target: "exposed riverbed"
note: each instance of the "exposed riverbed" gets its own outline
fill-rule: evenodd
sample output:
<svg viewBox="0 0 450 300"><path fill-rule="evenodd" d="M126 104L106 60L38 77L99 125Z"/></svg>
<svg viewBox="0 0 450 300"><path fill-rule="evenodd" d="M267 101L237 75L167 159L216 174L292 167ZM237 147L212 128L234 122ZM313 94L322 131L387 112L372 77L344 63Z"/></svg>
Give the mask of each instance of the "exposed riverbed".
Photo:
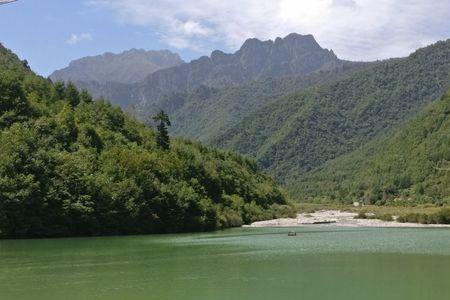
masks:
<svg viewBox="0 0 450 300"><path fill-rule="evenodd" d="M293 227L311 225L350 227L421 227L450 228L450 225L433 224L427 225L415 223L402 223L395 221L385 221L374 219L358 219L356 218L358 214L350 212L345 212L334 210L323 210L308 214L305 213L298 214L296 218L286 218L255 222L244 227Z"/></svg>

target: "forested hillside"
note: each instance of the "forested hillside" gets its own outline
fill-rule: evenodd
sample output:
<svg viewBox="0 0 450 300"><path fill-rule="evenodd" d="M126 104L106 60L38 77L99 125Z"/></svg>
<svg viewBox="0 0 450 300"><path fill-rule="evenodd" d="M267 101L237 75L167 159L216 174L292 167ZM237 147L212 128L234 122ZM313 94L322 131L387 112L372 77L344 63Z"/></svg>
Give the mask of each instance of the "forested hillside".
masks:
<svg viewBox="0 0 450 300"><path fill-rule="evenodd" d="M250 160L238 155L205 147L195 142L171 139L170 149L166 150L158 145L155 132L139 123L104 101L94 101L86 91L80 92L71 84L53 83L36 75L10 51L0 46L0 237L29 237L194 231L209 230L241 225L258 219L271 218L278 214L289 213L284 193L276 186L271 178L257 170L256 164Z"/></svg>
<svg viewBox="0 0 450 300"><path fill-rule="evenodd" d="M285 97L248 116L239 124L213 141L214 145L235 150L253 156L264 168L273 172L281 180L290 180L294 176L311 170L320 166L329 160L354 150L376 137L388 131L396 125L414 116L426 105L441 95L448 89L450 82L450 39L419 50L406 58L389 60L366 68L346 78L332 83L314 87L308 90Z"/></svg>
<svg viewBox="0 0 450 300"><path fill-rule="evenodd" d="M369 65L368 63L357 63L347 62L341 65L326 71L316 72L310 75L278 78L269 78L234 87L220 88L214 88L202 86L189 93L172 95L172 97L167 97L156 103L146 110L146 114L162 109L166 111L172 116L173 122L172 133L175 135L188 137L197 139L203 142L209 143L215 138L233 127L250 114L256 111L286 95L318 84L331 82L338 79L343 78Z"/></svg>
<svg viewBox="0 0 450 300"><path fill-rule="evenodd" d="M360 149L328 163L322 168L302 178L297 178L291 181L293 191L304 199L316 199L335 200L349 202L356 200L362 200L368 203L383 204L387 202L433 202L437 203L450 202L450 91L429 107L418 117L400 126L392 133L371 142Z"/></svg>

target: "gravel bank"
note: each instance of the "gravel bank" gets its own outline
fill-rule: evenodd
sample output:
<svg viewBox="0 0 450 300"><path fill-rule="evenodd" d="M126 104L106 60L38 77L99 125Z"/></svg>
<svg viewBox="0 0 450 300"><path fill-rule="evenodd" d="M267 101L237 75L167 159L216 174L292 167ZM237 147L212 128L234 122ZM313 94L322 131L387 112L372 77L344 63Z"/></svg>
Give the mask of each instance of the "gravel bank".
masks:
<svg viewBox="0 0 450 300"><path fill-rule="evenodd" d="M394 221L390 222L373 219L354 219L358 215L355 213L338 211L334 210L323 210L308 214L298 214L296 218L286 218L255 222L250 225L246 225L243 227L286 227L309 226L328 226L351 227L425 227L450 228L450 225L427 225L415 223L401 223Z"/></svg>

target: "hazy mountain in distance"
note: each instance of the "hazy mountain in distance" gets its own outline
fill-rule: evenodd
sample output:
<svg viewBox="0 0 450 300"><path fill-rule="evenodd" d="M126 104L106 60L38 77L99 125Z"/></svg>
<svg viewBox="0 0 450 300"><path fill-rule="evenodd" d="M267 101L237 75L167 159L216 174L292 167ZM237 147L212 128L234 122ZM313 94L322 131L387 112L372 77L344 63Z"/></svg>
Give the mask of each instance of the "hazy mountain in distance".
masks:
<svg viewBox="0 0 450 300"><path fill-rule="evenodd" d="M246 41L239 50L232 54L227 54L218 50L212 52L210 57L204 56L191 62L160 70L150 74L138 82L132 83L123 79L119 80L111 77L106 80L101 76L93 76L99 72L105 73L100 65L94 68L90 63L80 64L72 63L69 69L77 69L76 76L61 76L67 69L54 72L50 78L54 80L72 80L78 87L87 89L96 97L104 96L110 99L113 104L121 105L124 109L132 103L140 110L145 112L149 106L171 98L176 94L192 92L201 86L216 88L223 88L245 84L257 80L263 80L267 78L276 78L308 75L316 72L333 70L351 62L341 61L331 50L323 49L317 42L312 35L302 35L293 33L283 38L278 38L274 40L262 41L253 38ZM134 69L125 72L123 67L116 73L127 73L129 77L142 79L142 75L136 76L132 74ZM125 61L127 56L123 55Z"/></svg>
<svg viewBox="0 0 450 300"><path fill-rule="evenodd" d="M152 51L148 51L140 49L132 49L119 54L107 53L101 55L82 58L71 62L68 67L54 72L49 77L54 81L90 82L103 84L109 82L130 84L141 81L151 74L159 70L183 64L184 62L179 55L166 50Z"/></svg>
<svg viewBox="0 0 450 300"><path fill-rule="evenodd" d="M216 50L209 57L205 56L186 64L159 71L149 75L146 79L135 86L131 95L132 102L138 103L143 106L157 102L163 97L175 93L192 91L202 85L210 87L226 87L240 85L252 81L272 77L298 76L307 75L322 70L328 70L344 63L331 50L323 49L316 41L312 35L302 35L293 33L283 38L265 41L261 41L257 39L248 39L236 53L229 54Z"/></svg>

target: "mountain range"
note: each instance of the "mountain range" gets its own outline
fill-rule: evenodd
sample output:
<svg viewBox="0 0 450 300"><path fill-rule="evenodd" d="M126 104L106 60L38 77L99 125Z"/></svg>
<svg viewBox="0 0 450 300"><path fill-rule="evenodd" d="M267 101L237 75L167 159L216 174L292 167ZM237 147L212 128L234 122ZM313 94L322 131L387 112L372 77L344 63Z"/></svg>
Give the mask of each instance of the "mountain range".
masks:
<svg viewBox="0 0 450 300"><path fill-rule="evenodd" d="M189 93L201 86L217 88L235 86L260 79L307 75L319 71L327 71L353 64L345 61L339 60L332 51L321 48L312 35L291 34L283 38L278 38L274 41L261 41L257 39L248 39L237 52L230 55L218 50L212 52L210 56L204 56L189 63L183 64L176 59L179 65L154 72L150 72L137 82L130 82L122 73L128 73L127 77L136 78L132 73L143 74L142 68L146 69L145 65L141 65L135 70L135 61L141 61L142 55L136 56L136 49L118 55L106 54L99 56L81 59L70 63L69 67L55 72L49 76L54 81L72 81L80 87L85 88L96 94L103 92L105 96L109 96L111 101L124 107L130 103L144 107L160 102L178 93ZM119 97L112 93L108 92L112 83L128 84L128 97ZM121 68L117 75L111 75L117 69L116 65ZM112 67L110 61L116 61ZM127 68L120 67L125 64Z"/></svg>
<svg viewBox="0 0 450 300"><path fill-rule="evenodd" d="M149 76L143 81L135 86L133 95L131 95L135 102L145 106L149 104L156 103L162 98L174 93L190 92L202 85L216 88L234 86L255 80L270 77L278 77L296 75L306 75L321 70L328 70L343 64L332 51L321 48L311 35L305 35L291 34L283 39L278 38L274 41L262 41L255 39L248 39L238 51L232 54L226 54L217 50L211 53L209 57L204 56L187 64L157 72Z"/></svg>
<svg viewBox="0 0 450 300"><path fill-rule="evenodd" d="M444 93L450 87L450 41L440 42L417 51L405 58L387 60L363 69L346 78L340 79L330 83L315 86L300 92L288 95L253 113L221 135L216 137L211 143L221 147L233 149L255 157L263 167L275 173L280 179L289 181L292 176L307 172L321 165L327 161L354 150L379 135L387 132L397 125L416 115L428 104Z"/></svg>
<svg viewBox="0 0 450 300"><path fill-rule="evenodd" d="M177 66L185 63L178 54L173 53L167 50L153 51L147 51L140 49L132 49L118 54L108 53L96 56L82 58L71 62L66 68L53 72L49 77L54 81L71 81L75 83L82 82L86 84L90 82L103 83L117 83L130 84L142 81L149 75L159 70Z"/></svg>
<svg viewBox="0 0 450 300"><path fill-rule="evenodd" d="M328 165L328 174L335 172L333 161L338 161L371 143L385 137L419 114L430 104L446 92L450 86L450 41L443 41L418 50L407 57L374 62L351 62L339 59L331 50L323 49L311 35L291 34L284 38L278 38L274 41L247 40L237 52L228 54L215 50L211 55L191 62L152 73L139 83L115 85L97 82L85 87L99 90L114 103L126 106L140 119L150 124L149 117L161 108L170 114L173 123L172 134L197 139L220 148L231 149L255 158L262 167L276 176L278 180L286 185L293 196L299 199L311 199L315 197L325 197L350 201L343 191L327 193L328 189L319 189L308 179ZM355 191L352 197L361 197Z"/></svg>

